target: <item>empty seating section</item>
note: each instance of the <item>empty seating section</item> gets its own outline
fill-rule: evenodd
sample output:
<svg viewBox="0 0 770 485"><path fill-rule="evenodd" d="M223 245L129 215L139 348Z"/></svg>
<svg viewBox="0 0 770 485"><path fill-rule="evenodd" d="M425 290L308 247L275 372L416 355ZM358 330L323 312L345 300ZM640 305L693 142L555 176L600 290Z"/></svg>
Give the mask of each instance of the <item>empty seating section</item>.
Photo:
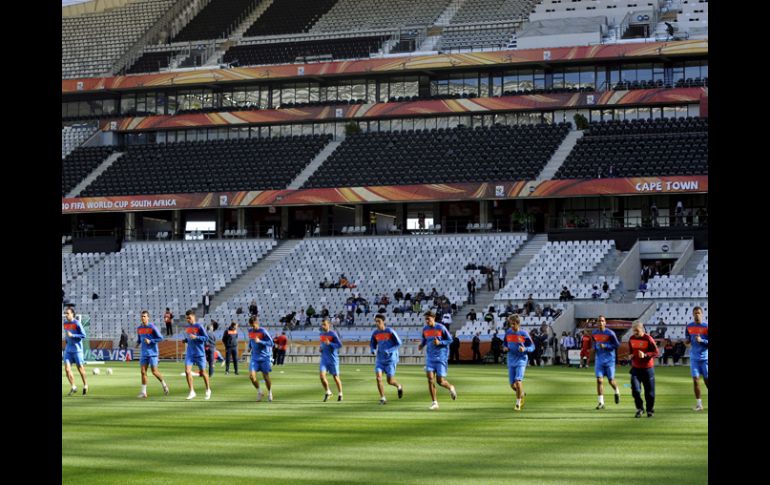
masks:
<svg viewBox="0 0 770 485"><path fill-rule="evenodd" d="M359 133L348 136L305 184L303 188L474 182L484 182L535 179L568 133L569 126L563 123L556 125L496 125L491 127L438 129Z"/></svg>
<svg viewBox="0 0 770 485"><path fill-rule="evenodd" d="M114 146L100 146L96 147L79 147L74 150L62 160L62 197L69 192L82 180L90 173L98 167L110 154L116 150Z"/></svg>
<svg viewBox="0 0 770 485"><path fill-rule="evenodd" d="M303 62L317 58L328 56L335 60L340 59L347 59L368 58L371 53L379 51L382 45L388 38L387 36L371 36L365 37L331 39L295 42L238 45L228 49L224 56L224 63L237 62L239 66L293 63L298 59Z"/></svg>
<svg viewBox="0 0 770 485"><path fill-rule="evenodd" d="M652 120L643 119L603 122L593 122L556 173L554 179L580 179L602 177L628 177L678 175L708 175L708 118L665 118Z"/></svg>
<svg viewBox="0 0 770 485"><path fill-rule="evenodd" d="M696 301L670 302L660 302L656 304L656 312L645 322L645 329L648 333L656 329L665 329L665 337L673 341L685 338L685 326L693 321L692 311L695 306L700 306L703 310L703 322L708 323L708 300L694 300ZM665 324L665 326L659 325L661 319Z"/></svg>
<svg viewBox="0 0 770 485"><path fill-rule="evenodd" d="M168 68L171 59L183 51L173 50L172 51L156 52L145 52L126 70L126 74L137 73L157 72L161 69Z"/></svg>
<svg viewBox="0 0 770 485"><path fill-rule="evenodd" d="M562 287L566 286L575 299L591 299L594 285L601 287L606 280L609 285L610 294L619 283L619 277L591 276L580 277L585 273L591 273L615 248L615 240L597 240L593 241L549 241L532 260L495 295L494 301L524 301L532 293L534 300L558 300Z"/></svg>
<svg viewBox="0 0 770 485"><path fill-rule="evenodd" d="M62 253L62 278L61 283L64 285L83 273L107 256L106 253Z"/></svg>
<svg viewBox="0 0 770 485"><path fill-rule="evenodd" d="M279 319L293 311L299 311L311 304L318 313L325 304L332 315L344 310L346 298L359 294L370 302L371 312L368 317L356 316L356 327L342 327L341 332L345 338L357 338L363 335L368 340L374 315L378 308L374 303L375 295L387 295L392 303L387 308L387 322L418 335L425 319L418 314L394 315L392 311L395 301L393 295L396 290L415 295L422 288L428 295L434 287L459 306L467 300L467 272L462 268L470 261L486 260L505 261L527 240L523 234L504 234L506 235L398 236L384 238L368 237L306 239L297 245L291 253L254 281L244 290L217 308L210 317L220 322L235 319L241 324L246 324L247 316L234 314L238 306L246 310L252 300L256 300L263 325L272 326L279 325ZM357 286L353 289L321 289L319 283L324 280L337 281L342 273ZM292 331L293 340L317 336L317 330L309 328L302 331ZM363 324L366 328L357 333L355 329ZM313 319L316 328L320 320Z"/></svg>
<svg viewBox="0 0 770 485"><path fill-rule="evenodd" d="M311 31L316 33L329 32L341 32L391 28L402 26L432 25L447 7L451 0L391 0L387 1L375 0L339 0L328 12L316 22Z"/></svg>
<svg viewBox="0 0 770 485"><path fill-rule="evenodd" d="M275 240L261 240L238 240L216 241L126 243L120 252L111 254L101 260L88 271L65 286L66 295L76 306L77 312L91 315L91 338L116 338L124 327L131 336L130 329L138 323L140 310L150 310L152 320L159 323L167 306L177 315L182 315L186 309L197 307L205 291L213 295L268 253L275 244ZM96 293L100 298L92 300L92 293Z"/></svg>
<svg viewBox="0 0 770 485"><path fill-rule="evenodd" d="M510 45L514 35L514 28L507 28L505 29L462 30L451 31L445 32L438 44L438 50L463 49L472 49L496 47L502 48Z"/></svg>
<svg viewBox="0 0 770 485"><path fill-rule="evenodd" d="M501 339L505 331L506 317L498 316L502 312L503 306L498 305L496 308L495 317L492 322L486 322L484 319L485 312L476 312L476 321L466 321L456 334L460 337L471 337L477 333L480 333L480 337L487 336L492 336L496 331ZM523 329L530 331L535 328L539 329L543 323L544 324L551 326L555 319L552 317L537 317L533 312L532 316L521 316L521 324ZM555 304L550 306L555 310L559 310L564 311L565 304Z"/></svg>
<svg viewBox="0 0 770 485"><path fill-rule="evenodd" d="M150 145L137 145L129 147L128 151L87 187L81 196L132 195L232 191L283 189L297 176L331 139L331 135L308 135L302 136L200 141Z"/></svg>
<svg viewBox="0 0 770 485"><path fill-rule="evenodd" d="M460 8L451 20L451 24L466 23L474 23L494 21L510 21L522 19L526 19L534 6L539 1L535 0L467 0Z"/></svg>
<svg viewBox="0 0 770 485"><path fill-rule="evenodd" d="M318 20L322 16L331 9L338 0L274 0L271 4L244 33L244 37L275 35L297 33L306 33Z"/></svg>
<svg viewBox="0 0 770 485"><path fill-rule="evenodd" d="M249 13L255 6L259 4L260 0L211 0L182 30L171 39L171 43L180 42L188 42L202 40L223 38L229 34L235 23Z"/></svg>
<svg viewBox="0 0 770 485"><path fill-rule="evenodd" d="M108 11L62 18L62 78L87 77L109 73L113 65L173 4L175 0L138 0Z"/></svg>
<svg viewBox="0 0 770 485"><path fill-rule="evenodd" d="M655 276L649 279L647 283L647 291L642 294L642 292L637 292L637 298L653 299L662 298L708 298L708 254L704 258L698 265L696 275L691 277L684 275L671 275Z"/></svg>
<svg viewBox="0 0 770 485"><path fill-rule="evenodd" d="M64 158L87 139L95 132L97 126L89 125L73 125L71 126L66 126L62 128L62 160Z"/></svg>

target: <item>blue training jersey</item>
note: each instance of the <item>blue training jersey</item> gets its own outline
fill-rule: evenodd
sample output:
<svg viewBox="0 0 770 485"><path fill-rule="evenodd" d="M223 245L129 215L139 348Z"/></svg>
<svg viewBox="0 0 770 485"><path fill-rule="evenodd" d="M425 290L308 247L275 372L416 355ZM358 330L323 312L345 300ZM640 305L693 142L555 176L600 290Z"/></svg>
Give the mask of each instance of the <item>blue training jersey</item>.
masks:
<svg viewBox="0 0 770 485"><path fill-rule="evenodd" d="M74 320L70 322L66 321L63 324L64 329L72 333L71 337L65 335L65 341L66 343L65 352L83 352L83 348L82 341L86 336L85 332L79 320Z"/></svg>
<svg viewBox="0 0 770 485"><path fill-rule="evenodd" d="M255 330L251 328L249 330L249 347L251 351L251 360L258 362L270 361L272 357L272 349L274 343L269 333L266 329L260 328Z"/></svg>
<svg viewBox="0 0 770 485"><path fill-rule="evenodd" d="M524 330L520 330L515 333L512 329L508 329L505 334L504 339L504 345L509 349L507 359L508 366L517 366L526 365L528 361L528 353L534 352L535 348L534 344L529 334ZM520 345L524 347L524 351L522 353L519 349Z"/></svg>
<svg viewBox="0 0 770 485"><path fill-rule="evenodd" d="M690 352L691 361L708 361L708 323L697 324L692 322L687 325L685 334L691 345ZM696 339L699 334L702 340L699 344Z"/></svg>
<svg viewBox="0 0 770 485"><path fill-rule="evenodd" d="M383 331L375 330L372 334L370 341L370 348L372 353L377 352L376 360L382 362L388 362L394 359L398 360L399 354L398 349L402 343L402 342L395 330L386 327Z"/></svg>
<svg viewBox="0 0 770 485"><path fill-rule="evenodd" d="M615 362L615 351L619 346L620 344L614 331L607 329L603 331L597 329L592 332L592 337L594 341L594 348L596 352L596 361L607 362Z"/></svg>
<svg viewBox="0 0 770 485"><path fill-rule="evenodd" d="M336 332L332 330L321 333L319 337L320 343L322 361L329 362L339 362L338 349L342 347L342 343L339 338Z"/></svg>
<svg viewBox="0 0 770 485"><path fill-rule="evenodd" d="M192 358L196 358L205 357L205 345L208 340L208 335L204 327L198 323L193 324L188 324L185 329L187 345L186 356ZM192 338L193 334L197 338Z"/></svg>
<svg viewBox="0 0 770 485"><path fill-rule="evenodd" d="M453 339L444 325L436 322L433 327L427 325L423 327L421 344L426 350L426 362L432 362L437 361L447 363L449 355L449 347ZM434 339L439 339L439 345L435 345Z"/></svg>
<svg viewBox="0 0 770 485"><path fill-rule="evenodd" d="M137 328L138 341L141 346L141 357L157 357L159 353L158 348L158 342L163 341L163 336L153 323L148 323L147 327L140 324ZM150 344L145 343L145 339L150 340Z"/></svg>

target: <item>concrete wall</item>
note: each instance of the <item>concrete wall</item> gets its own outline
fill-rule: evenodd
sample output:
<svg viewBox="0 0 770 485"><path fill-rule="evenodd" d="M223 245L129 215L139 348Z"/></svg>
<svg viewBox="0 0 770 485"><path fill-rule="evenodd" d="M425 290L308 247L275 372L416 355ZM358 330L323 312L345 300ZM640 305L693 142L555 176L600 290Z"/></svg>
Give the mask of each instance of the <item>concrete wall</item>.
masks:
<svg viewBox="0 0 770 485"><path fill-rule="evenodd" d="M575 304L566 304L563 313L554 322L551 326L552 330L556 335L561 336L562 332L566 332L571 333L575 327Z"/></svg>
<svg viewBox="0 0 770 485"><path fill-rule="evenodd" d="M547 35L537 35L521 37L517 37L517 49L524 49L573 46L601 44L601 33L597 30L596 32L569 34Z"/></svg>
<svg viewBox="0 0 770 485"><path fill-rule="evenodd" d="M692 256L694 252L694 242L690 240L690 244L688 244L680 255L677 261L673 267L670 273L672 275L676 275L681 274L685 266Z"/></svg>
<svg viewBox="0 0 770 485"><path fill-rule="evenodd" d="M636 319L644 313L650 305L650 302L638 303L614 303L610 304L598 303L582 303L579 305L575 305L574 318L578 319L585 318L595 318L600 314L609 319Z"/></svg>
<svg viewBox="0 0 770 485"><path fill-rule="evenodd" d="M641 278L640 245L638 241L631 249L624 260L621 263L616 270L615 275L619 277L623 285L626 290L637 289Z"/></svg>

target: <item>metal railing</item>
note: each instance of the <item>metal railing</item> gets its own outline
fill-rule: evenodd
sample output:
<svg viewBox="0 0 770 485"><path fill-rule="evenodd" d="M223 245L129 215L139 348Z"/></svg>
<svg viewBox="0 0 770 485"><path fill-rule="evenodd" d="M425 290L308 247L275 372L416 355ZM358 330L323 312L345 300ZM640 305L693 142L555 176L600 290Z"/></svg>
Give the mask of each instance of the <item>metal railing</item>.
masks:
<svg viewBox="0 0 770 485"><path fill-rule="evenodd" d="M586 217L567 214L560 215L548 217L546 223L547 230L562 229L641 229L657 229L682 228L688 229L708 227L708 214L658 216L654 218L650 216L612 216Z"/></svg>

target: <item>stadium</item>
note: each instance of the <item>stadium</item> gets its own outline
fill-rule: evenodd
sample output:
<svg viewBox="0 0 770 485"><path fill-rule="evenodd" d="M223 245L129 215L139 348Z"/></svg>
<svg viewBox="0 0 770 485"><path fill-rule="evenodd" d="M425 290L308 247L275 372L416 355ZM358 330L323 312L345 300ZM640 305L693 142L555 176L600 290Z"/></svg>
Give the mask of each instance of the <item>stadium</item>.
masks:
<svg viewBox="0 0 770 485"><path fill-rule="evenodd" d="M496 483L569 484L623 483L634 476L685 484L708 483L708 0L62 0L61 93L62 483ZM398 368L385 369L378 388L381 347L393 343ZM597 372L607 364L616 375L598 391ZM206 340L203 372L191 356ZM524 380L510 372L513 353ZM445 371L431 364L440 353Z"/></svg>

